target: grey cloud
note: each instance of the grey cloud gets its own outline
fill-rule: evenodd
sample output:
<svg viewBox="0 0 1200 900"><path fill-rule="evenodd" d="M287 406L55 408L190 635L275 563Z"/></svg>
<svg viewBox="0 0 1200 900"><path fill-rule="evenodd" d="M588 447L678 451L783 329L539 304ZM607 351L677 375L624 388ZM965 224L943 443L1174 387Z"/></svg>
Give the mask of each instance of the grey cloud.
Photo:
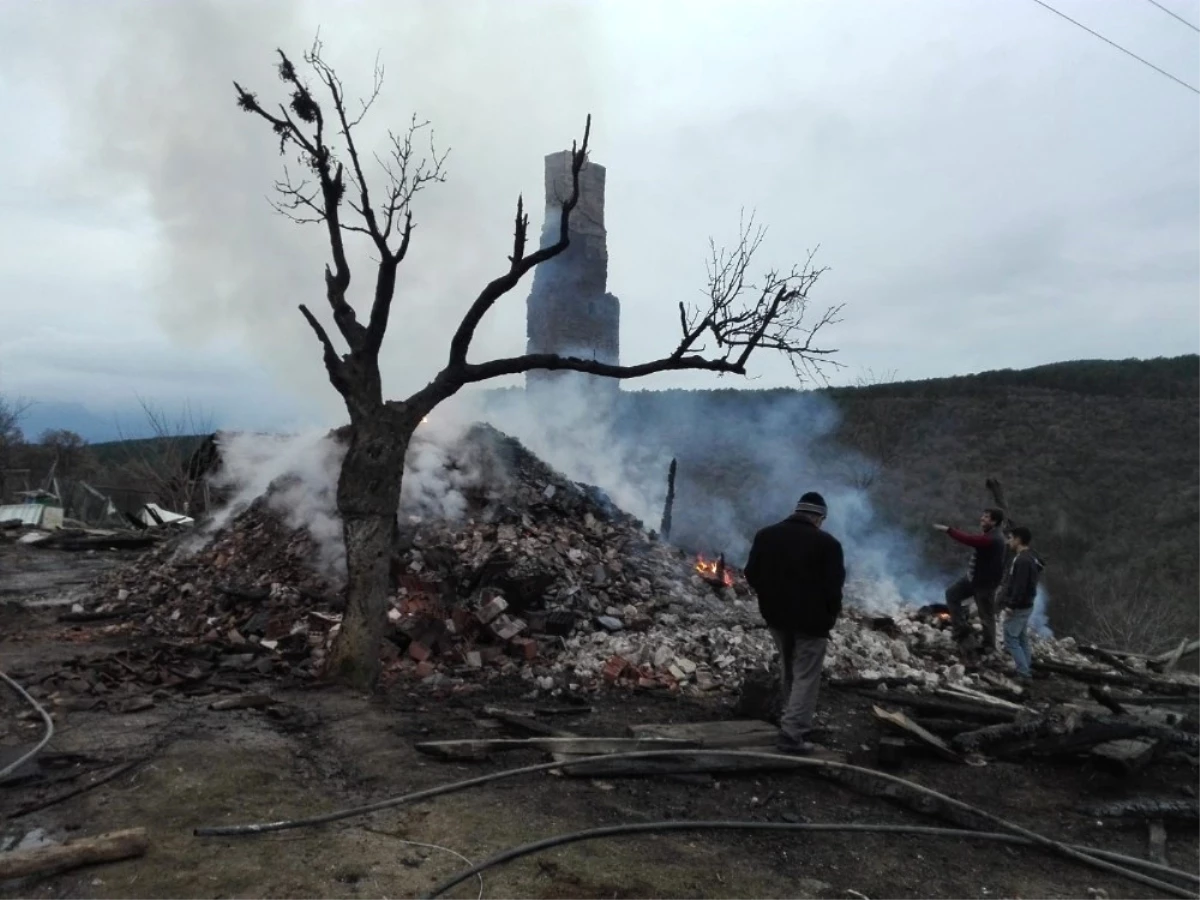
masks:
<svg viewBox="0 0 1200 900"><path fill-rule="evenodd" d="M1200 111L1188 93L1033 5L946 2L664 3L359 3L351 20L321 4L204 2L84 6L51 1L10 10L0 45L0 106L40 104L19 139L21 194L0 208L0 229L20 230L46 194L45 234L57 216L98 228L120 216L127 243L84 229L78 236L126 257L103 265L112 284L131 271L143 273L122 310L152 301L151 321L183 353L203 359L205 341L241 341L245 364L283 375L314 408L337 411L314 341L294 309L300 300L322 307L320 272L327 254L319 231L294 227L271 213L265 198L282 165L268 131L232 106L234 77L267 98L279 87L270 65L276 44L300 52L322 20L330 54L352 91L366 88L376 48L388 68L388 81L363 139L377 147L386 126L402 126L413 111L433 121L441 145L451 147L449 182L420 197L416 238L399 289L384 367L390 393L417 386L441 363L448 334L475 292L504 265L514 200L520 192L539 218L542 155L570 144L588 111L595 113L595 158L608 167L609 285L623 301L623 356L631 362L663 353L676 330L675 303L701 290L708 236L731 240L740 207L755 207L770 230L762 262L788 265L817 243L830 271L814 290L814 304L847 303L845 321L827 335L852 370L868 367L912 377L1043 362L1069 355L1144 355L1196 351L1200 276ZM1062 1L1063 8L1185 76L1200 57L1181 27L1152 9ZM70 317L74 298L94 291L84 273L55 263L44 245L30 261L6 259L4 277L38 287L47 305ZM476 358L521 350L526 283L499 305L480 331ZM1014 304L1036 307L1040 328L1021 342L1005 339L1003 327ZM683 374L653 379L646 386L737 386L745 382ZM783 361L762 357L752 386L792 383ZM357 302L370 292L369 253L355 254ZM1134 323L1122 306L1133 292L1148 311ZM47 152L48 140L66 128L66 157ZM129 231L147 215L159 241ZM35 317L24 311L16 318L30 335Z"/></svg>

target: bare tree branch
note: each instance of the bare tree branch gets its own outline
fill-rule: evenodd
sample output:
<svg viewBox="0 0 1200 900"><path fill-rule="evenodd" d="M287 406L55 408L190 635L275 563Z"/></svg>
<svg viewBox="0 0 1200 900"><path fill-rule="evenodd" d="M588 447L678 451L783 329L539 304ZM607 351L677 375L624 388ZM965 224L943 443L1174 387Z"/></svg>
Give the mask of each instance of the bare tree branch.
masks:
<svg viewBox="0 0 1200 900"><path fill-rule="evenodd" d="M374 356L380 349L396 287L396 267L406 256L413 227L411 204L415 195L428 184L445 181L444 166L448 151L437 155L430 130L430 160L415 158L414 136L429 125L414 118L403 137L389 133L393 148L387 161L375 155L387 177L384 202L374 206L354 131L378 98L385 73L377 57L372 90L355 116L349 112L344 84L323 57L319 37L304 55L304 62L316 75L332 108L330 124L322 107L289 58L279 50L278 74L292 94L287 105L281 105L278 114L268 112L254 95L235 82L239 107L266 120L279 138L281 154L290 146L298 149L301 163L317 177L315 187L304 180L294 180L289 172L274 186L279 199L271 203L276 210L299 224L325 223L333 262L325 270L326 294L336 323L353 356ZM364 235L371 240L381 257L368 324L364 328L347 299L351 278L343 237L346 232ZM348 164L348 172L329 142L329 130L339 139ZM398 246L393 250L388 244L398 222L402 222ZM348 221L342 210L342 202L361 222ZM347 180L355 196L346 197ZM312 325L312 313L304 309L303 313Z"/></svg>
<svg viewBox="0 0 1200 900"><path fill-rule="evenodd" d="M514 248L508 272L491 281L475 299L456 331L451 343L448 368L457 369L467 367L467 354L476 329L485 315L500 298L514 288L523 276L536 266L562 253L569 245L569 217L579 201L579 174L586 160L590 136L591 116L587 115L582 143L577 146L573 143L571 168L572 182L571 196L562 204L558 241L528 256L524 253L528 226L528 215L524 212L523 199L519 197L514 232Z"/></svg>

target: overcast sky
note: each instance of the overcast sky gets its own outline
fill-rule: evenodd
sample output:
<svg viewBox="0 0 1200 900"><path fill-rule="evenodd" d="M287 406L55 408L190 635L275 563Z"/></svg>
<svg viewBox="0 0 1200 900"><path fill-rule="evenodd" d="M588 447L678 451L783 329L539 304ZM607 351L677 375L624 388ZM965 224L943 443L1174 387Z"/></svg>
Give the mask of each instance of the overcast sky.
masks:
<svg viewBox="0 0 1200 900"><path fill-rule="evenodd" d="M0 0L0 118L6 123L0 195L0 392L47 400L80 400L99 410L127 406L137 393L171 408L189 400L229 426L277 427L338 412L340 400L324 378L319 348L295 308L300 301L324 312L321 232L292 225L272 212L265 199L283 164L269 129L234 107L233 78L268 99L282 96L271 62L276 45L300 55L319 26L329 56L354 94L368 90L377 49L388 71L384 91L362 135L372 148L414 113L433 122L439 147L450 147L449 181L419 197L414 246L402 275L383 361L388 394L399 397L424 383L444 361L448 337L478 288L505 268L515 199L522 191L540 227L543 155L570 145L593 113L593 159L607 167L609 288L622 299L622 361L637 362L670 351L677 328L676 303L703 290L708 237L732 240L744 206L770 227L761 263L788 266L817 244L827 271L811 295L816 308L845 303L843 322L822 335L852 378L868 369L910 379L1081 358L1175 355L1200 348L1200 98L1029 0L794 0L711 3L694 0L334 2ZM1049 0L1051 5L1191 84L1200 83L1199 35L1144 0ZM472 352L475 359L523 352L526 281L488 317ZM662 376L641 387L791 384L788 366L763 354L749 383L698 375ZM354 261L361 309L372 279L365 249ZM1198 0L1161 0L1180 16L1200 24Z"/></svg>

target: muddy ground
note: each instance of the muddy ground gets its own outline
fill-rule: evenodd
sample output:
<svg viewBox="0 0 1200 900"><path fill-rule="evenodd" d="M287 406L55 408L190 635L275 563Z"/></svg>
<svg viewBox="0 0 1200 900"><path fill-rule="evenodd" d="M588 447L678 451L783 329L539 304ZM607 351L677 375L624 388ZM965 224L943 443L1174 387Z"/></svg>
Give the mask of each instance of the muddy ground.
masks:
<svg viewBox="0 0 1200 900"><path fill-rule="evenodd" d="M442 763L415 752L418 740L503 735L481 723L480 708L490 703L533 708L520 681L445 697L410 683L394 684L370 699L336 689L266 683L249 686L279 701L269 710L213 711L208 706L217 696L158 691L149 708L123 713L105 708L59 710L54 738L31 775L0 786L0 847L65 839L136 826L147 828L152 845L145 857L0 886L0 897L417 897L445 877L508 846L563 832L610 824L670 819L946 824L806 774L723 776L694 783L663 778L576 778L539 773L323 826L254 837L200 838L191 833L198 826L274 820L324 812L546 759L535 752L516 751L489 762ZM482 889L487 897L1081 897L1152 897L1156 891L1031 848L900 835L723 832L606 839L559 848L486 872ZM1146 854L1145 824L1102 824L1075 811L1080 804L1137 793L1182 797L1197 779L1191 767L1165 764L1121 780L1084 764L1031 766L994 762L979 768L912 757L899 774L1056 838L1141 856ZM110 622L63 624L57 618L97 571L120 557L0 547L0 669L33 684L72 659L99 659L137 642ZM548 722L589 735L623 735L628 724L730 719L733 699L725 694L701 699L611 691L592 697L592 713ZM863 697L826 689L820 707L830 746L871 767L876 730ZM0 700L0 762L41 735L22 702L4 687ZM1179 869L1199 870L1195 824L1169 830L1168 858ZM33 811L25 809L86 785L121 762L137 764L98 787ZM456 887L448 896L477 897L481 886L474 880Z"/></svg>

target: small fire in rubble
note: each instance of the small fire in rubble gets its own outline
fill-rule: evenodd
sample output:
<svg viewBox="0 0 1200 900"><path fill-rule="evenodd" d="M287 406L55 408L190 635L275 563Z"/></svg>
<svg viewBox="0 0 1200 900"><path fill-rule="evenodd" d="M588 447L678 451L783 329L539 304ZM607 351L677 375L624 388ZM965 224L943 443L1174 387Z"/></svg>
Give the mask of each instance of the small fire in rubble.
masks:
<svg viewBox="0 0 1200 900"><path fill-rule="evenodd" d="M703 554L698 554L695 566L696 571L706 580L726 586L732 586L734 582L733 576L726 567L723 554L717 557L716 561L707 559Z"/></svg>

